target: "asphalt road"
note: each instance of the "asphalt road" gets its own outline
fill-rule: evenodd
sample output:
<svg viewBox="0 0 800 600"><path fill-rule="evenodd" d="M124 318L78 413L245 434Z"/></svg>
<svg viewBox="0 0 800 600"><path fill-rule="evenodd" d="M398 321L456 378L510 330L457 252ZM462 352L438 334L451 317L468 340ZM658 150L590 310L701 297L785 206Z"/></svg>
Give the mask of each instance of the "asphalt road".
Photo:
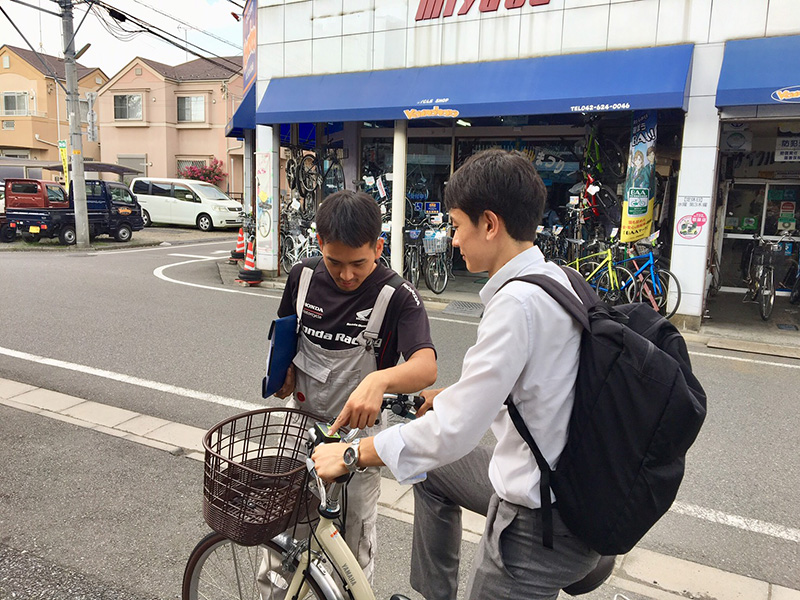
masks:
<svg viewBox="0 0 800 600"><path fill-rule="evenodd" d="M105 252L0 252L0 322L4 323L0 344L0 376L173 421L206 428L246 406L266 404L259 396L268 325L277 307L280 291L223 286L216 264L233 248L230 236L218 242ZM206 529L200 511L201 463L0 406L0 593L0 599L35 580L48 590L72 585L63 597L83 597L73 590L87 589L86 598L176 598L185 557ZM694 369L709 394L709 415L701 435L688 457L687 474L675 508L641 541L641 547L800 590L800 463L795 449L800 422L796 389L800 361L719 351L692 345ZM461 356L474 340L477 320L430 311L431 325L439 357L439 384L446 385L459 377ZM382 518L377 597L392 591L407 592L408 525ZM17 597L56 598L30 589Z"/></svg>

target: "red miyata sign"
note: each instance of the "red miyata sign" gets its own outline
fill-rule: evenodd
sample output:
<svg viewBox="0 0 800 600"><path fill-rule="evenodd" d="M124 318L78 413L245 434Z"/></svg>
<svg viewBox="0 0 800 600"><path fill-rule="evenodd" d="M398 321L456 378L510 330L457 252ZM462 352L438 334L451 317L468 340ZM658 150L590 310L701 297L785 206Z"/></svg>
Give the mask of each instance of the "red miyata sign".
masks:
<svg viewBox="0 0 800 600"><path fill-rule="evenodd" d="M443 17L449 17L453 16L456 6L459 0L420 0L419 6L416 15L415 21L436 19ZM459 16L466 15L475 3L479 4L478 10L483 13L496 12L500 8L501 0L460 0L462 4L457 14ZM527 4L531 6L539 6L549 4L550 0L504 0L504 5L505 9L510 10L521 8Z"/></svg>

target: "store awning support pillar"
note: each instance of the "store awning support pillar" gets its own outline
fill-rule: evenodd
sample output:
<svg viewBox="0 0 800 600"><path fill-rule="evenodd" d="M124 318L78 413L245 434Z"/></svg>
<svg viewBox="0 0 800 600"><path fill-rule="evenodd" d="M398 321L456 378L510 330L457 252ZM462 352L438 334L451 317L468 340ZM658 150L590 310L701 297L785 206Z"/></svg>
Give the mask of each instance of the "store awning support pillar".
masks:
<svg viewBox="0 0 800 600"><path fill-rule="evenodd" d="M407 120L395 120L394 132L392 194L391 268L399 274L403 273L403 264L404 254L403 250L404 240L403 232L405 221L405 189L407 154Z"/></svg>

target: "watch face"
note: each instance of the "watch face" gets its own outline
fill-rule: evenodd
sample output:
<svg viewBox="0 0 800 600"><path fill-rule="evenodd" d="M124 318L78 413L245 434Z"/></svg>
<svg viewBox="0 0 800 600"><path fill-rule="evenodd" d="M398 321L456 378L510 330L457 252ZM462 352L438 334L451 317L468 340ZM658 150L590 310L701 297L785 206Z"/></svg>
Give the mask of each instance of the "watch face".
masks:
<svg viewBox="0 0 800 600"><path fill-rule="evenodd" d="M350 467L355 465L357 459L355 451L352 447L347 447L343 455L343 460L346 466Z"/></svg>

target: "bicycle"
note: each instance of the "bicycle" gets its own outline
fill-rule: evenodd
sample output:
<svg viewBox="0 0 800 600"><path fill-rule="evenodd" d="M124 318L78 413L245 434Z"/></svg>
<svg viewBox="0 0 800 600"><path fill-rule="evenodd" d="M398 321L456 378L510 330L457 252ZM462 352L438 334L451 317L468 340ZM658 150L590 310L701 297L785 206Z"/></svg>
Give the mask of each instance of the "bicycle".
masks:
<svg viewBox="0 0 800 600"><path fill-rule="evenodd" d="M448 282L449 272L447 261L448 250L451 244L451 238L444 229L426 230L422 239L425 255L425 266L423 271L425 282L429 289L436 294L441 294L444 290Z"/></svg>
<svg viewBox="0 0 800 600"><path fill-rule="evenodd" d="M314 193L319 188L323 186L323 197L345 188L344 171L339 156L339 150L331 147L325 147L319 149L315 149L313 154L306 154L298 165L299 181L300 186L306 194Z"/></svg>
<svg viewBox="0 0 800 600"><path fill-rule="evenodd" d="M281 271L288 274L292 267L303 259L309 258L317 256L321 256L321 251L317 242L316 233L316 224L312 222L305 230L307 235L303 234L300 230L289 231L281 236L280 259Z"/></svg>
<svg viewBox="0 0 800 600"><path fill-rule="evenodd" d="M356 428L344 436L327 437L327 425L314 415L287 408L266 408L234 416L214 426L205 435L204 519L214 531L200 540L189 556L182 581L182 600L243 599L266 600L261 593L259 581L271 588L275 597L344 600L339 584L356 599L373 599L374 595L360 566L340 534L335 521L340 517L339 497L348 475L327 488L316 475L309 456L321 441L351 441L360 433ZM412 419L423 398L402 394L385 394L382 409L407 419ZM310 522L313 511L318 512L319 522L306 539L296 540L288 531L298 523Z"/></svg>
<svg viewBox="0 0 800 600"><path fill-rule="evenodd" d="M668 270L658 265L657 260L657 248L655 253L653 245L658 236L658 232L648 238L649 247L646 253L636 254L615 262L617 266L630 263L635 270L633 275L639 285L635 301L649 303L652 308L666 318L670 318L677 312L681 299L681 289L678 279ZM668 309L670 293L675 297L672 307ZM644 264L638 264L644 259Z"/></svg>
<svg viewBox="0 0 800 600"><path fill-rule="evenodd" d="M615 252L619 246L619 242L614 242L601 251L591 253L568 264L568 266L576 269L590 284L594 288L601 300L613 305L617 304L634 302L639 292L639 287L636 279L629 269L619 264L614 257ZM593 259L603 258L599 262Z"/></svg>
<svg viewBox="0 0 800 600"><path fill-rule="evenodd" d="M788 232L784 232L778 242L770 242L757 233L748 250L750 254L746 274L745 281L748 285L748 289L743 298L743 302L756 302L759 306L759 312L761 319L765 321L769 320L773 310L776 291L774 283L774 271L776 267L781 267L785 258L782 244L791 239Z"/></svg>
<svg viewBox="0 0 800 600"><path fill-rule="evenodd" d="M319 442L350 442L359 432L354 430L343 436L327 436L328 425L312 415L293 409L268 408L249 412L229 418L210 429L205 436L204 518L214 531L200 540L189 555L182 583L182 600L216 599L263 600L270 598L315 598L319 600L375 600L374 592L336 525L341 513L339 499L348 474L327 487L317 475L310 457ZM594 591L609 578L614 566L614 557L603 557L596 568L583 579L563 588L571 596ZM408 395L386 394L382 408L404 418L413 419L422 398ZM310 521L314 510L319 520L305 539L296 539L288 531L304 518ZM261 592L259 580L272 592L266 598Z"/></svg>

